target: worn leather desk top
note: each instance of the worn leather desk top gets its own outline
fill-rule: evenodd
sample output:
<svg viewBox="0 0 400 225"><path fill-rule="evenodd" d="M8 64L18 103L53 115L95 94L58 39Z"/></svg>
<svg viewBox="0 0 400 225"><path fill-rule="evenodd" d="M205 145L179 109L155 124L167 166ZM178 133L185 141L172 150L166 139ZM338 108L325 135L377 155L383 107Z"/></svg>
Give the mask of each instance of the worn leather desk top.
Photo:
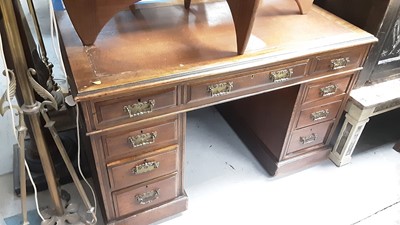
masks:
<svg viewBox="0 0 400 225"><path fill-rule="evenodd" d="M224 1L218 2L194 4L189 12L184 9L183 5L154 8L146 8L137 10L133 14L130 10L119 13L105 26L94 45L89 47L83 46L73 29L66 12L59 12L58 21L74 81L76 99L81 100L110 91L139 90L144 88L183 82L208 76L280 62L298 57L360 44L368 43L375 41L374 37L350 24L338 19L315 6L306 17L299 13L295 1L289 0L270 0L264 2L259 8L250 40L245 54L241 56L236 55L235 33L228 5Z"/></svg>

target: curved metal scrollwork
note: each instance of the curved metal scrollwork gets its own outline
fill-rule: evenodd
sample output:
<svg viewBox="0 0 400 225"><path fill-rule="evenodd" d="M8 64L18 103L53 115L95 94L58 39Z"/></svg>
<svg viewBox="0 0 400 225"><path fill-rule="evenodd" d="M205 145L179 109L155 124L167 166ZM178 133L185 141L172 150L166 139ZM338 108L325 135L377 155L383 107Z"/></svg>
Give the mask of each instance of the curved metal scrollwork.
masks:
<svg viewBox="0 0 400 225"><path fill-rule="evenodd" d="M14 72L10 70L7 70L2 73L7 76L8 80L10 78L7 89L0 99L0 115L4 116L7 110L11 111L16 110L19 118L19 123L15 128L18 132L17 138L19 150L18 153L19 156L18 159L20 163L19 168L20 183L21 185L20 189L22 205L21 207L22 209L23 224L29 224L27 216L26 205L26 187L25 180L26 182L25 168L25 164L23 163L25 160L25 140L27 129L24 118L24 113L18 105L12 105L11 100L15 97L17 84L16 79ZM4 106L5 102L8 102L8 105Z"/></svg>
<svg viewBox="0 0 400 225"><path fill-rule="evenodd" d="M50 104L53 108L57 110L58 109L58 105L56 99L44 88L33 78L33 75L36 75L36 71L35 70L30 68L29 70L28 68L27 75L28 79L32 87L38 95L42 97L43 99L48 100L52 103Z"/></svg>
<svg viewBox="0 0 400 225"><path fill-rule="evenodd" d="M8 71L4 71L3 73L5 76L7 72L8 73L10 81L9 82L8 90L5 91L0 99L0 112L1 116L4 116L5 112L12 107L14 108L18 107L19 108L18 106L10 106L12 105L7 106L3 106L3 105L7 100L8 102L8 96L6 95L9 95L10 101L15 97L16 89L16 80L14 72L11 70L6 70Z"/></svg>

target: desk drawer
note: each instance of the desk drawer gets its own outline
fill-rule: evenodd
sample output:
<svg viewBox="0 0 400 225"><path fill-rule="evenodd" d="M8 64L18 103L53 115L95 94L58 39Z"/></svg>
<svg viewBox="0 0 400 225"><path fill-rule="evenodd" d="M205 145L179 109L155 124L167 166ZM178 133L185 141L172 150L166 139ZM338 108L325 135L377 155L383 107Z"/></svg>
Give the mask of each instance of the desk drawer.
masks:
<svg viewBox="0 0 400 225"><path fill-rule="evenodd" d="M293 63L259 70L251 72L247 72L237 76L225 79L207 81L188 85L188 103L206 99L215 98L223 99L231 97L235 95L235 93L265 84L281 82L305 76L307 67L308 59L306 60L300 61Z"/></svg>
<svg viewBox="0 0 400 225"><path fill-rule="evenodd" d="M132 187L119 191L113 193L113 198L116 215L118 217L124 216L129 214L133 214L139 210L152 207L152 206L166 202L175 198L178 196L178 183L177 174L168 178L152 183L147 184L142 186L136 186Z"/></svg>
<svg viewBox="0 0 400 225"><path fill-rule="evenodd" d="M288 149L286 153L286 155L302 150L306 148L322 144L324 144L325 141L330 131L333 124L333 122L329 121L327 122L326 122L307 127L293 131L289 142Z"/></svg>
<svg viewBox="0 0 400 225"><path fill-rule="evenodd" d="M336 52L334 52L316 57L313 62L310 71L311 75L315 74L330 73L340 72L360 67L363 60L363 57L366 51L365 45L360 47L355 47Z"/></svg>
<svg viewBox="0 0 400 225"><path fill-rule="evenodd" d="M104 150L104 154L107 161L114 160L127 155L136 153L147 148L163 147L169 144L177 143L178 139L178 124L177 117L175 116L168 119L163 120L162 124L149 125L144 127L135 127L131 129L126 129L122 131L119 131L104 135L101 139Z"/></svg>
<svg viewBox="0 0 400 225"><path fill-rule="evenodd" d="M307 84L306 87L305 97L303 101L303 104L305 104L330 97L337 96L345 94L348 90L349 85L350 83L351 75L348 75L348 76L332 80L315 83Z"/></svg>
<svg viewBox="0 0 400 225"><path fill-rule="evenodd" d="M168 108L177 106L177 91L175 87L169 89L163 90L156 92L145 94L140 93L136 95L134 94L125 96L115 97L110 100L100 101L94 103L95 115L95 123L96 127L102 127L110 125L114 125L137 120L146 117L155 115L160 114L162 110Z"/></svg>
<svg viewBox="0 0 400 225"><path fill-rule="evenodd" d="M108 173L111 187L111 189L116 190L137 184L164 175L175 172L177 170L178 152L178 148L173 149L156 155L150 156L125 163L121 165L112 166L108 169Z"/></svg>
<svg viewBox="0 0 400 225"><path fill-rule="evenodd" d="M336 118L338 112L340 108L342 101L343 100L338 100L338 101L323 105L320 105L310 108L303 109L300 113L299 118L297 125L297 128L299 128L326 121Z"/></svg>

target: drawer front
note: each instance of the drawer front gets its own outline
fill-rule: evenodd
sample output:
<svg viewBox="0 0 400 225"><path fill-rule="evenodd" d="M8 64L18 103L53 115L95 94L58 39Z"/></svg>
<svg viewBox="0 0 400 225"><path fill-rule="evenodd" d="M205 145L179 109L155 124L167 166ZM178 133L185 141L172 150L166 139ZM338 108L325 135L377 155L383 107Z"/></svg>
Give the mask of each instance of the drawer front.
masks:
<svg viewBox="0 0 400 225"><path fill-rule="evenodd" d="M333 80L323 82L307 84L306 89L305 98L302 103L309 103L318 100L324 99L330 97L337 96L345 94L348 90L348 88L350 83L351 75L345 77Z"/></svg>
<svg viewBox="0 0 400 225"><path fill-rule="evenodd" d="M159 114L164 109L172 107L177 106L177 91L175 87L170 89L164 90L155 93L147 94L143 94L124 96L114 98L111 100L100 101L94 103L94 106L96 114L95 119L95 123L96 127L101 127L109 125L119 124L126 122L137 120L147 116L151 116Z"/></svg>
<svg viewBox="0 0 400 225"><path fill-rule="evenodd" d="M319 56L315 58L312 66L310 72L311 75L316 74L328 73L332 73L344 71L360 67L362 62L364 53L367 51L365 45L360 47L356 47L347 49L337 52L335 52Z"/></svg>
<svg viewBox="0 0 400 225"><path fill-rule="evenodd" d="M137 152L142 150L146 148L161 147L165 146L168 144L176 143L178 139L177 130L177 117L166 121L162 124L148 127L144 127L139 129L121 131L102 136L102 144L104 148L104 152L106 160L110 160L115 159L124 155Z"/></svg>
<svg viewBox="0 0 400 225"><path fill-rule="evenodd" d="M138 187L133 187L129 188L113 193L113 197L114 205L117 217L126 216L124 215L132 214L139 210L152 207L153 206L173 199L178 196L178 182L176 175L157 182L145 185Z"/></svg>
<svg viewBox="0 0 400 225"><path fill-rule="evenodd" d="M290 154L304 149L313 146L317 145L324 144L325 141L333 124L333 122L329 121L327 122L318 124L293 131L286 154Z"/></svg>
<svg viewBox="0 0 400 225"><path fill-rule="evenodd" d="M196 84L189 85L189 89L188 102L193 102L201 100L220 97L223 98L228 98L236 92L249 89L257 86L264 85L270 83L275 83L297 78L304 76L306 72L307 64L308 60L305 60L290 64L282 66L269 69L258 70L252 73L251 72L241 75L227 79L209 81Z"/></svg>
<svg viewBox="0 0 400 225"><path fill-rule="evenodd" d="M302 127L307 126L318 123L327 121L336 118L342 102L342 100L338 100L340 101L333 102L325 105L321 105L310 108L303 109L300 113L299 119L297 124L297 128L301 128Z"/></svg>
<svg viewBox="0 0 400 225"><path fill-rule="evenodd" d="M113 166L108 169L108 173L111 187L111 189L115 190L130 186L164 175L175 172L177 170L177 166L178 150L174 148L174 150L151 156L137 160L132 161L118 166Z"/></svg>

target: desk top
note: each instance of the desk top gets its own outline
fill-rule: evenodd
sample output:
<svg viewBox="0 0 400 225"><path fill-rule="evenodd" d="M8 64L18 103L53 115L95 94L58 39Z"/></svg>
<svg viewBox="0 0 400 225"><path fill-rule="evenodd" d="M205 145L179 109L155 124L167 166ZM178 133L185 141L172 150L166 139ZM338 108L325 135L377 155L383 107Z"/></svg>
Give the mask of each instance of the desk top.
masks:
<svg viewBox="0 0 400 225"><path fill-rule="evenodd" d="M109 93L131 90L140 90L145 88L185 82L232 71L257 67L317 53L374 42L376 39L371 35L325 11L314 5L308 15L300 15L295 0L269 0L261 4L257 13L251 37L244 55L237 55L234 26L227 3L222 1L194 4L188 12L182 5L154 8L148 7L137 10L133 13L129 11L120 12L104 27L93 46L87 47L83 46L74 30L66 12L59 12L58 19L61 35L73 76L74 92L77 101Z"/></svg>

